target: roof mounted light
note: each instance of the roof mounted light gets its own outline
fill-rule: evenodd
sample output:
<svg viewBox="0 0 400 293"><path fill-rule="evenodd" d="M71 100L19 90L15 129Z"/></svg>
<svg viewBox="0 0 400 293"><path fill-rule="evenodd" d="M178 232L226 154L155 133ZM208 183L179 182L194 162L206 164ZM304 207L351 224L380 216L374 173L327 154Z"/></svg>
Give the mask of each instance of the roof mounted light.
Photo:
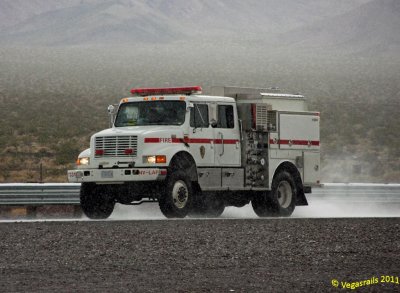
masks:
<svg viewBox="0 0 400 293"><path fill-rule="evenodd" d="M174 94L185 95L189 95L202 92L202 88L199 86L193 86L189 87L181 87L159 88L139 88L131 89L131 93L134 95L140 96L159 95L170 95Z"/></svg>

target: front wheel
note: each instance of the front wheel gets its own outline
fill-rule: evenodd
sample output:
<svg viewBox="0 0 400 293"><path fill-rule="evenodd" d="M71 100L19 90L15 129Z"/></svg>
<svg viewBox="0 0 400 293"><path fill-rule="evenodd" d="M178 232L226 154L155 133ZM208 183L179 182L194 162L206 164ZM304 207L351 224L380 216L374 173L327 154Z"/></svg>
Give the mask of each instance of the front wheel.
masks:
<svg viewBox="0 0 400 293"><path fill-rule="evenodd" d="M162 213L168 218L184 218L188 214L191 209L193 201L193 194L192 185L190 180L188 176L182 171L176 171L167 178L166 190L162 194L159 199L159 206Z"/></svg>
<svg viewBox="0 0 400 293"><path fill-rule="evenodd" d="M106 186L97 185L93 183L82 183L80 191L80 201L81 207L84 213L88 218L93 219L105 219L109 217L112 213L114 209L115 204L115 200Z"/></svg>
<svg viewBox="0 0 400 293"><path fill-rule="evenodd" d="M254 197L252 200L252 206L255 213L260 217L268 217L289 216L293 213L295 206L296 201L297 189L294 181L292 176L287 171L282 171L273 178L272 186L271 191Z"/></svg>

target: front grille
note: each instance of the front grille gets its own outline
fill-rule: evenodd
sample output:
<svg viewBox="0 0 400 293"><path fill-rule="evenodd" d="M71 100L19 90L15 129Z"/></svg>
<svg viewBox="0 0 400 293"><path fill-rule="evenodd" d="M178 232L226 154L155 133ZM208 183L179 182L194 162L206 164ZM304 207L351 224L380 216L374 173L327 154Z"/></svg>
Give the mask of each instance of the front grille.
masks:
<svg viewBox="0 0 400 293"><path fill-rule="evenodd" d="M95 137L95 158L106 157L137 157L137 136L107 136L103 137Z"/></svg>

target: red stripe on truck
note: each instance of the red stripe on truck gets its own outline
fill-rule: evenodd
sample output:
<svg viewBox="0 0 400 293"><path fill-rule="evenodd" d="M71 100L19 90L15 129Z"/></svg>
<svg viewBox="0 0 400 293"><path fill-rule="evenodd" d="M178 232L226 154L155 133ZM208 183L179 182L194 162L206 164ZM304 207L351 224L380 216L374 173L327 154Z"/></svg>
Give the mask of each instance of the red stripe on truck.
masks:
<svg viewBox="0 0 400 293"><path fill-rule="evenodd" d="M236 139L222 139L224 140L219 139L199 138L185 138L187 139L181 138L145 138L143 143L183 143L183 142L187 143L191 143L196 144L194 143L205 144L209 144L213 142L213 143L218 144L222 144L222 142L225 144L235 144L240 141Z"/></svg>
<svg viewBox="0 0 400 293"><path fill-rule="evenodd" d="M320 144L320 142L318 141L300 140L289 140L285 139L279 140L270 139L270 144L276 144L293 145L304 145L319 146Z"/></svg>

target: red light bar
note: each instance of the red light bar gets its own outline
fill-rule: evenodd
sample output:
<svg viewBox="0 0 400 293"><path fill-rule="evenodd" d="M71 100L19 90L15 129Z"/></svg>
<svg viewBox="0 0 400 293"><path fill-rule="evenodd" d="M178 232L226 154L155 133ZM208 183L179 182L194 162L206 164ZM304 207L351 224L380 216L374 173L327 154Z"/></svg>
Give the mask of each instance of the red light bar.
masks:
<svg viewBox="0 0 400 293"><path fill-rule="evenodd" d="M195 93L201 93L202 89L200 86L194 86L190 87L182 87L160 88L141 88L131 89L131 93L134 95L140 96L157 95L180 94L185 95L189 95Z"/></svg>

